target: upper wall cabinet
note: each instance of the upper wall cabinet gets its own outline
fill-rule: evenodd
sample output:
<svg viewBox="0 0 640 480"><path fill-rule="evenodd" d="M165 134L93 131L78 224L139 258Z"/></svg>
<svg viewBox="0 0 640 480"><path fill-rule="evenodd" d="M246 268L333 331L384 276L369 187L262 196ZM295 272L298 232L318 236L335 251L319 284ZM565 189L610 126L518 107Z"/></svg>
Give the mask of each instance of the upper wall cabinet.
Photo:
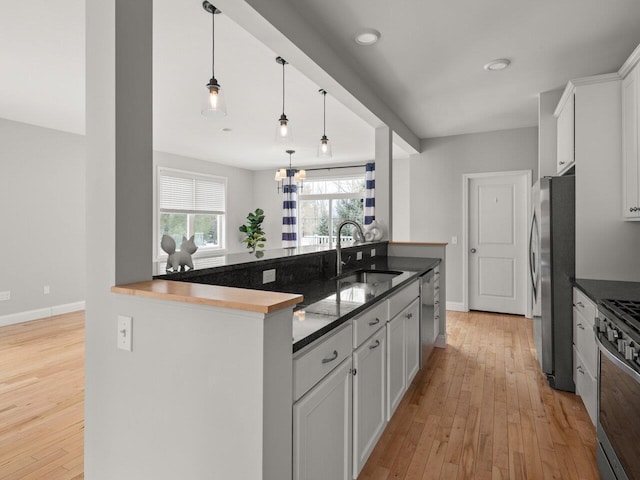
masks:
<svg viewBox="0 0 640 480"><path fill-rule="evenodd" d="M640 106L640 63L637 63L627 74L622 83L622 116L623 138L623 215L626 220L640 220L640 155L639 142L640 136L639 132L640 128L639 116Z"/></svg>
<svg viewBox="0 0 640 480"><path fill-rule="evenodd" d="M571 169L575 164L575 94L572 88L570 91L566 91L561 100L554 114L557 119L557 171L558 175L562 175Z"/></svg>

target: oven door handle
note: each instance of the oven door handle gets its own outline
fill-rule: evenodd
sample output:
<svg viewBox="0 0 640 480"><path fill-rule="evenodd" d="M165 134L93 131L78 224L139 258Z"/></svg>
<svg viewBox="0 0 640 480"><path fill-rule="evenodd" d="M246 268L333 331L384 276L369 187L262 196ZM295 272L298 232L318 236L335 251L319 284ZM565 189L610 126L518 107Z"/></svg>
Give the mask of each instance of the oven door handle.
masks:
<svg viewBox="0 0 640 480"><path fill-rule="evenodd" d="M600 351L612 362L624 372L633 379L640 384L640 374L637 372L611 352L607 346L603 344L599 337L600 336L596 336L596 340L599 346Z"/></svg>

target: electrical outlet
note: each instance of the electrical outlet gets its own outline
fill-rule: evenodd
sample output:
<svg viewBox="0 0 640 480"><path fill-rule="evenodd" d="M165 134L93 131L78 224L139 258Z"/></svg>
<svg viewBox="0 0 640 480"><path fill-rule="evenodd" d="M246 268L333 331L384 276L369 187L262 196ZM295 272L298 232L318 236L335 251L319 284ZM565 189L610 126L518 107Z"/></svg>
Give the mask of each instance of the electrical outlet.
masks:
<svg viewBox="0 0 640 480"><path fill-rule="evenodd" d="M50 294L50 287L49 285L45 285L43 288L43 294L46 295Z"/></svg>
<svg viewBox="0 0 640 480"><path fill-rule="evenodd" d="M0 293L0 301L6 301L11 299L11 292L9 291L3 291L1 292Z"/></svg>
<svg viewBox="0 0 640 480"><path fill-rule="evenodd" d="M263 271L263 284L274 282L275 282L276 278L276 269L269 269L271 270L267 270Z"/></svg>
<svg viewBox="0 0 640 480"><path fill-rule="evenodd" d="M363 255L362 251L358 251L356 254L356 260L362 260Z"/></svg>
<svg viewBox="0 0 640 480"><path fill-rule="evenodd" d="M118 315L117 322L117 345L118 349L119 349L131 352L132 350L132 317L122 315Z"/></svg>
<svg viewBox="0 0 640 480"><path fill-rule="evenodd" d="M452 236L451 240L451 244L454 245L456 245L458 242L458 237L456 236Z"/></svg>
<svg viewBox="0 0 640 480"><path fill-rule="evenodd" d="M375 257L376 253L376 250L375 249L371 249L371 256L372 258Z"/></svg>

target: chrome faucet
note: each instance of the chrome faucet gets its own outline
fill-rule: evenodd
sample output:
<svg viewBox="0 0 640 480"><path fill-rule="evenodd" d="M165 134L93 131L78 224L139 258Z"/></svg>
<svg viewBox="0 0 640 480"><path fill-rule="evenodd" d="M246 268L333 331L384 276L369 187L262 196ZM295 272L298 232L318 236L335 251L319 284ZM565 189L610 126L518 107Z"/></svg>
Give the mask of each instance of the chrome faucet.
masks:
<svg viewBox="0 0 640 480"><path fill-rule="evenodd" d="M336 276L342 275L342 267L345 263L342 261L341 246L341 230L345 225L350 224L354 226L358 230L352 235L357 244L364 240L364 234L361 226L356 222L352 220L346 220L339 224L337 229L336 256L337 256L336 271Z"/></svg>

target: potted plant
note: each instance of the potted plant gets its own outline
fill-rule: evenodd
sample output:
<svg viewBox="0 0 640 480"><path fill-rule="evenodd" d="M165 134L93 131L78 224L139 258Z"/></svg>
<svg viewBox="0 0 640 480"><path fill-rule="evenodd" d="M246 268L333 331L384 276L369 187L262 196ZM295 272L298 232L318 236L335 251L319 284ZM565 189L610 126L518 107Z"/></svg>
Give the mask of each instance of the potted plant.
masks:
<svg viewBox="0 0 640 480"><path fill-rule="evenodd" d="M247 248L252 249L252 253L256 251L256 248L264 248L264 242L266 242L265 233L262 228L262 223L265 217L263 209L257 208L254 212L250 212L247 216L247 223L239 227L239 230L247 236L242 240L247 244Z"/></svg>

